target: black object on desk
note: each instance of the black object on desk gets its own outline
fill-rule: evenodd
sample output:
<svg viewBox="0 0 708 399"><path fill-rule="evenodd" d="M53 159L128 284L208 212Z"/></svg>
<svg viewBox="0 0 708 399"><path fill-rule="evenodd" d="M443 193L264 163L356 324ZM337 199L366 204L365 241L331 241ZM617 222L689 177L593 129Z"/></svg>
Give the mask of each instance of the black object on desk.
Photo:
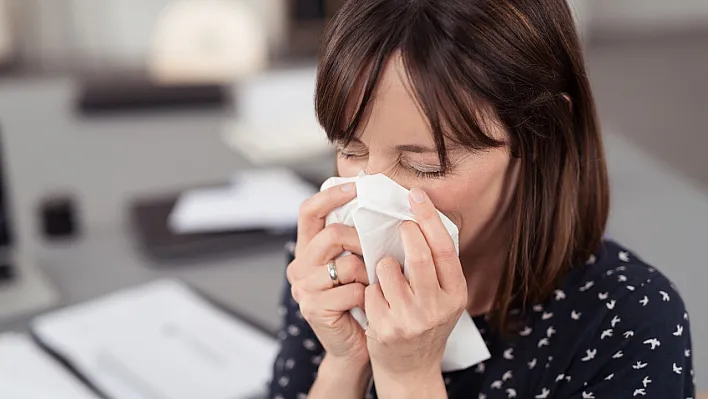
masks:
<svg viewBox="0 0 708 399"><path fill-rule="evenodd" d="M75 236L78 230L77 221L77 214L76 203L73 197L69 195L62 195L48 198L43 201L40 207L42 230L46 238L55 239L71 238Z"/></svg>
<svg viewBox="0 0 708 399"><path fill-rule="evenodd" d="M152 80L144 73L124 73L99 76L85 76L80 83L80 89L76 104L78 112L84 115L93 115L131 111L175 110L188 108L193 109L230 109L233 101L231 94L232 87L213 84L160 84Z"/></svg>
<svg viewBox="0 0 708 399"><path fill-rule="evenodd" d="M13 253L14 249L13 242L14 238L12 232L12 222L10 212L7 202L8 191L7 182L5 178L5 158L4 147L0 141L0 282L12 280L16 274L16 266L13 262ZM2 139L2 131L0 128L0 139Z"/></svg>
<svg viewBox="0 0 708 399"><path fill-rule="evenodd" d="M177 262L217 257L222 257L256 250L263 245L281 241L283 245L294 235L292 231L273 232L264 230L246 230L212 233L178 234L171 231L168 225L168 218L180 195L176 194L158 198L147 198L134 201L130 207L131 226L137 242L141 250L152 259L161 263L168 263L173 264Z"/></svg>

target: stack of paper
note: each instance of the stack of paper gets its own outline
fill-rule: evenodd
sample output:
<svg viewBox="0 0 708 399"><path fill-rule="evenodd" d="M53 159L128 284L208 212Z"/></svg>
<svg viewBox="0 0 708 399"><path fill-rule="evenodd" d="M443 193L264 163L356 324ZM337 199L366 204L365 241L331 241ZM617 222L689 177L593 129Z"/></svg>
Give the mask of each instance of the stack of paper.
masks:
<svg viewBox="0 0 708 399"><path fill-rule="evenodd" d="M237 174L230 185L218 188L195 189L187 191L180 196L168 220L170 229L177 233L195 233L254 229L277 230L289 229L296 226L299 208L302 202L314 194L317 190L291 171L284 168L246 170Z"/></svg>
<svg viewBox="0 0 708 399"><path fill-rule="evenodd" d="M100 390L110 397L120 399L224 399L245 398L264 391L271 374L271 366L278 349L277 340L217 309L180 282L164 280L119 292L109 296L38 317L33 323L33 329L39 339L69 361Z"/></svg>
<svg viewBox="0 0 708 399"><path fill-rule="evenodd" d="M11 333L0 335L0 396L4 399L98 399L95 395L57 362L38 347L27 335Z"/></svg>

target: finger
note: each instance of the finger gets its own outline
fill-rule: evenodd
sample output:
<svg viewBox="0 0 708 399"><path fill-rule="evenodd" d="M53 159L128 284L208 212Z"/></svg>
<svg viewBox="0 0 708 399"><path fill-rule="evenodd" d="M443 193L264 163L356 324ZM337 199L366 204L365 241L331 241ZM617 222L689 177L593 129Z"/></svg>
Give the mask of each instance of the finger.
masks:
<svg viewBox="0 0 708 399"><path fill-rule="evenodd" d="M364 310L369 324L376 325L379 321L387 319L388 313L390 310L389 304L386 299L379 283L373 283L365 288L364 299Z"/></svg>
<svg viewBox="0 0 708 399"><path fill-rule="evenodd" d="M348 183L332 187L317 193L302 203L298 216L298 225L297 229L298 243L303 242L306 246L324 227L325 219L329 213L350 201L356 197L356 187L354 183Z"/></svg>
<svg viewBox="0 0 708 399"><path fill-rule="evenodd" d="M349 255L338 258L334 261L339 282L343 285L354 283L359 283L364 285L368 285L368 277L364 262L357 255ZM326 266L319 266L313 273L302 281L304 288L310 290L316 291L326 290L332 288L334 283L330 277Z"/></svg>
<svg viewBox="0 0 708 399"><path fill-rule="evenodd" d="M295 279L304 278L315 272L323 266L346 250L355 254L362 254L360 241L356 229L352 227L341 224L331 224L317 234L312 240L298 261L297 268L292 272Z"/></svg>
<svg viewBox="0 0 708 399"><path fill-rule="evenodd" d="M458 255L453 242L452 238L445 227L438 212L425 192L418 188L413 188L410 193L410 203L415 217L420 226L421 230L430 249L436 269L439 283L441 288L446 291L455 289L460 286L460 279L464 279Z"/></svg>
<svg viewBox="0 0 708 399"><path fill-rule="evenodd" d="M376 268L376 272L384 297L391 307L396 307L404 305L411 299L412 295L411 287L404 277L401 266L395 258L387 257L378 262Z"/></svg>
<svg viewBox="0 0 708 399"><path fill-rule="evenodd" d="M320 315L323 312L346 312L357 307L362 308L365 306L365 292L366 286L358 283L354 283L336 287L328 290L322 291L315 295L307 296L300 304L300 308L304 318L309 320Z"/></svg>
<svg viewBox="0 0 708 399"><path fill-rule="evenodd" d="M420 228L416 222L410 221L404 221L399 228L400 234L404 250L406 263L410 277L410 286L415 296L429 297L439 292L440 288L436 269L433 261L431 252L426 240Z"/></svg>

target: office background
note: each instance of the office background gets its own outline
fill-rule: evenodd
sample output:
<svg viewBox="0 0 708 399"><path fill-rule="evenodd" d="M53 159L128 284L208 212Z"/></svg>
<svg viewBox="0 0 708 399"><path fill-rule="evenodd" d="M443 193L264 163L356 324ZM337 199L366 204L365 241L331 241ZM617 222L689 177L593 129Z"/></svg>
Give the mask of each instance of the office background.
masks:
<svg viewBox="0 0 708 399"><path fill-rule="evenodd" d="M236 117L237 104L221 109L181 109L177 111L142 112L128 111L93 117L77 112L76 104L89 75L107 80L117 72L139 75L154 50L153 32L172 0L0 0L0 106L3 158L12 221L22 264L36 265L41 283L26 289L25 296L46 297L49 309L76 303L161 276L174 276L189 282L221 302L274 331L278 328L277 302L285 264L280 240L217 258L158 264L138 249L130 221L131 206L136 199L158 197L187 188L229 180L236 170L254 167L253 160L224 142L223 126ZM577 14L587 53L587 62L606 140L614 199L608 234L635 250L674 280L691 313L697 384L705 390L708 385L708 314L702 305L708 298L704 285L708 278L708 129L703 119L708 107L708 2L697 0L670 2L658 0L570 0ZM294 0L225 0L244 5L267 46L268 61L264 71L249 71L233 78L233 91L262 72L314 65L312 50L318 28L309 19L305 24L293 17ZM77 233L64 241L48 239L42 228L41 210L48 200L67 197L76 210ZM332 155L324 154L284 163L289 167L320 179L332 172ZM44 307L0 319L0 331L21 330ZM314 8L324 15L334 1Z"/></svg>

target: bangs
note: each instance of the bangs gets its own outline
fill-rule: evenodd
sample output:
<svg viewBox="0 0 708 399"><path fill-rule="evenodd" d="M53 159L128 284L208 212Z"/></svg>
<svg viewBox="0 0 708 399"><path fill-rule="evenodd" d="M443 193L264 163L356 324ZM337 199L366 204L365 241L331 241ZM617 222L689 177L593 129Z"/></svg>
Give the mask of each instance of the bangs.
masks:
<svg viewBox="0 0 708 399"><path fill-rule="evenodd" d="M346 145L359 135L366 124L373 98L385 67L393 57L401 56L410 90L424 115L431 130L443 171L449 166L446 141L471 150L482 150L506 145L508 141L493 137L489 130L496 119L494 110L482 94L486 90L478 82L489 81L471 59L461 59L460 54L467 52L443 39L441 30L431 29L434 24L421 13L411 15L399 10L396 18L379 16L387 14L371 12L359 23L338 24L336 18L331 24L325 38L318 69L315 104L317 117L330 141ZM386 30L380 26L390 26Z"/></svg>

